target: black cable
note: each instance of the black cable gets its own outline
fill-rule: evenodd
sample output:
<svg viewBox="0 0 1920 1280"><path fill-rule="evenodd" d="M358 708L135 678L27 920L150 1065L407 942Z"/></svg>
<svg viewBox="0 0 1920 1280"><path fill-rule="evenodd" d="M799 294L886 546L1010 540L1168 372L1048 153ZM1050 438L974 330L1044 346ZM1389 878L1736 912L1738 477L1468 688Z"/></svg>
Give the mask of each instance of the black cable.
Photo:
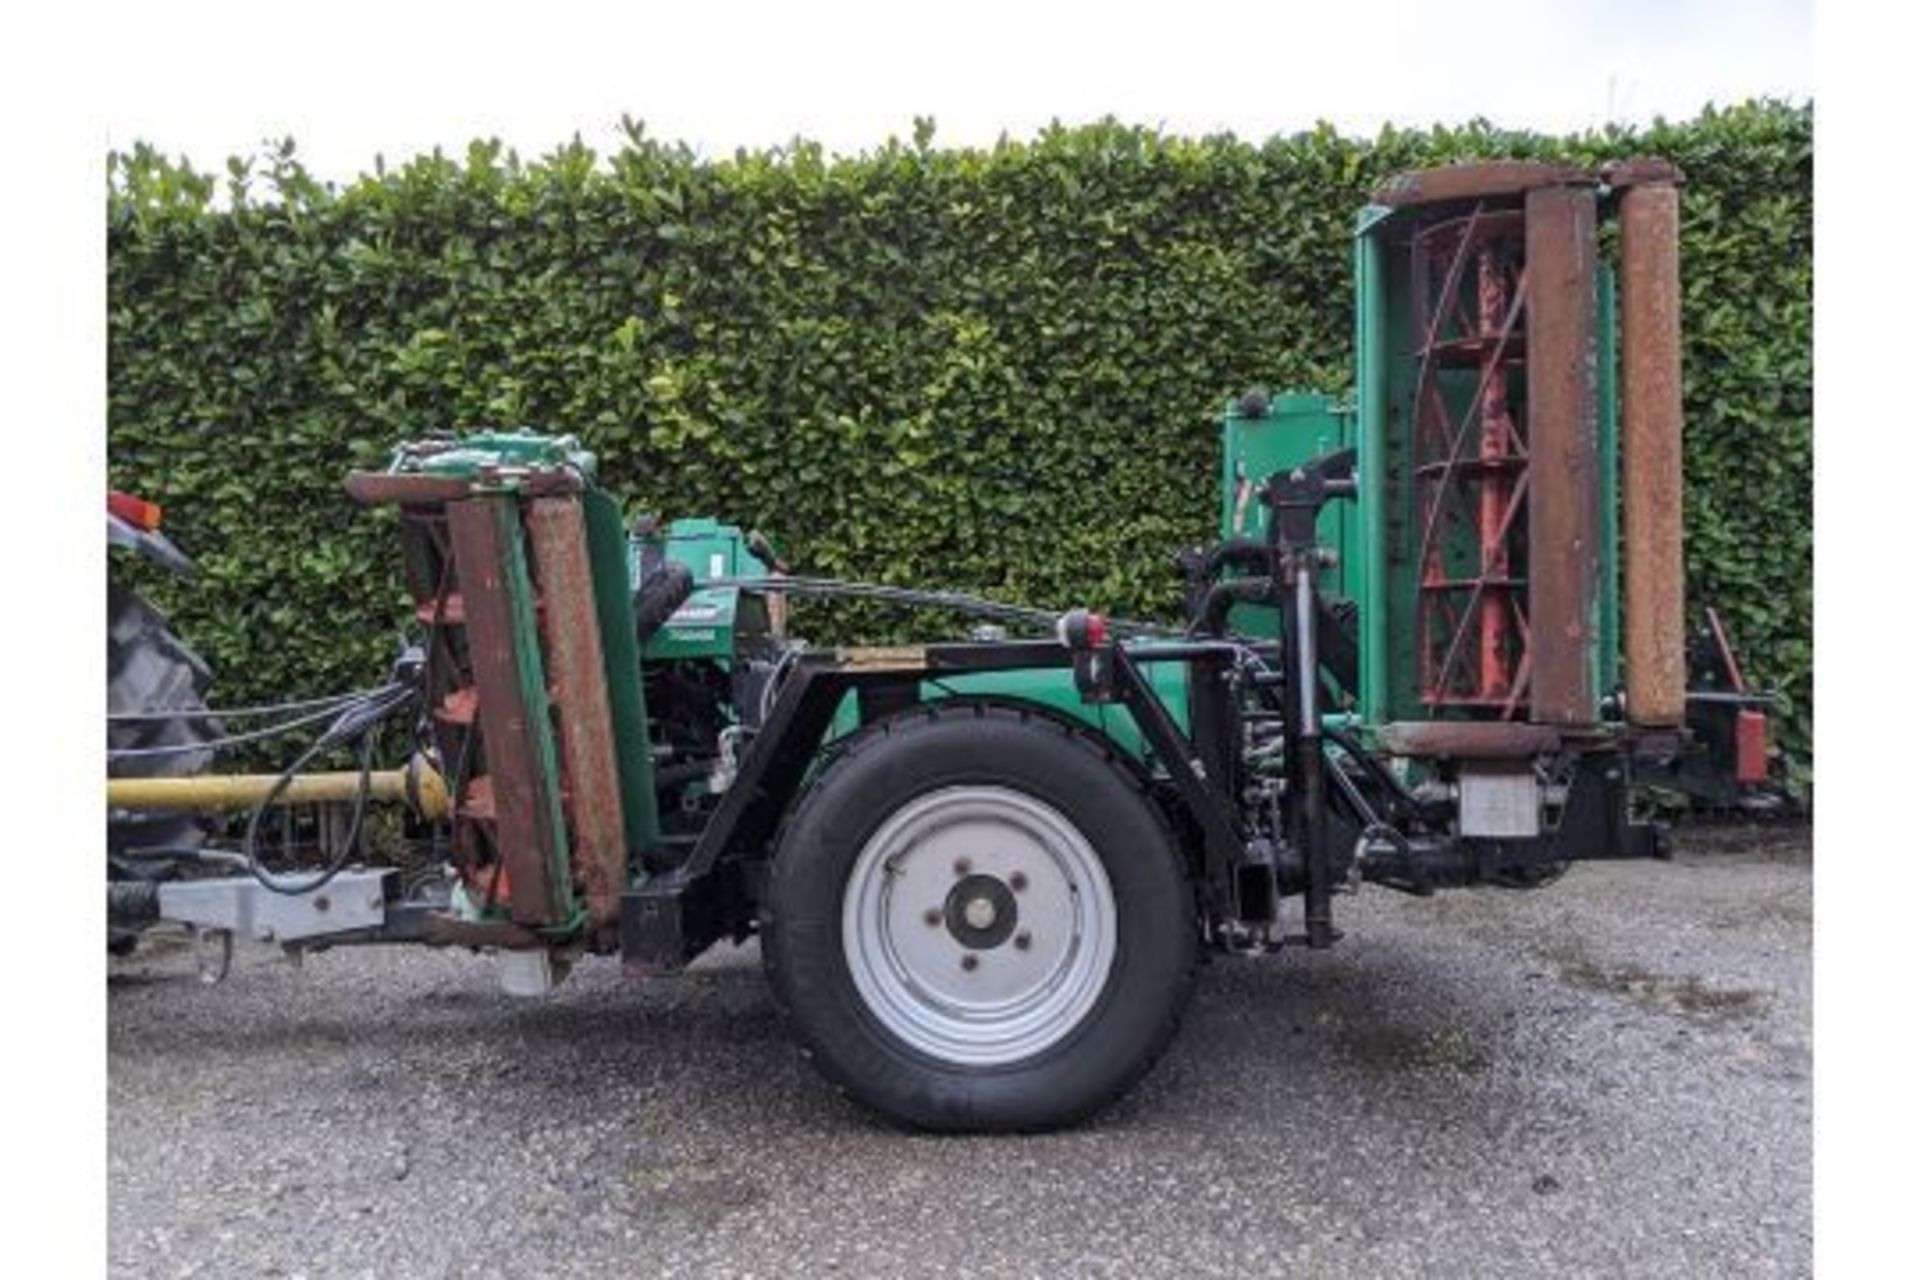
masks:
<svg viewBox="0 0 1920 1280"><path fill-rule="evenodd" d="M123 723L212 719L240 719L280 712L304 711L315 708L331 708L381 693L384 688L374 688L297 701L219 709L165 710L109 713L107 718L110 723Z"/></svg>
<svg viewBox="0 0 1920 1280"><path fill-rule="evenodd" d="M260 729L203 741L154 747L109 749L106 755L109 761L187 754L219 750L279 736L296 729L328 719L351 713L355 708L366 706L402 687L390 683L357 700L343 705L331 704L319 710Z"/></svg>
<svg viewBox="0 0 1920 1280"><path fill-rule="evenodd" d="M870 600L913 607L944 609L1052 630L1061 616L1060 612L990 600L964 592L938 591L809 576L775 575L755 578L719 577L696 583L696 589L724 588ZM1110 632L1175 637L1182 635L1181 629L1163 624L1109 616L1107 622Z"/></svg>
<svg viewBox="0 0 1920 1280"><path fill-rule="evenodd" d="M342 713L328 729L276 778L275 782L251 813L243 841L243 854L248 870L265 889L295 897L319 890L343 869L358 846L370 796L373 753L378 729L387 718L414 700L415 690L402 686L399 691L374 705L358 704ZM308 882L292 883L277 878L261 864L258 854L258 831L264 815L309 761L322 752L355 740L359 741L359 779L348 829L335 859Z"/></svg>

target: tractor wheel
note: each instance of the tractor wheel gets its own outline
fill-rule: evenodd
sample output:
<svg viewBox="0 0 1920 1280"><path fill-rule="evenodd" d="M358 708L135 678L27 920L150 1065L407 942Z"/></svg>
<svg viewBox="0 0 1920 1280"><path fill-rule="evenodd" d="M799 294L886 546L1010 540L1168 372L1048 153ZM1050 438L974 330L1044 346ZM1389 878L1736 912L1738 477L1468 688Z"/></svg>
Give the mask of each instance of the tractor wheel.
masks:
<svg viewBox="0 0 1920 1280"><path fill-rule="evenodd" d="M107 701L109 714L158 711L203 712L210 673L205 663L171 631L164 616L133 592L108 583ZM107 836L110 879L159 878L165 874L166 862L138 862L126 855L143 848L198 848L206 833L196 818L176 813L119 813L109 815ZM218 722L203 718L108 722L108 750L193 745L218 737L222 731ZM209 750L108 761L109 777L179 776L205 769L212 758ZM134 935L110 929L109 945L120 951L130 949Z"/></svg>
<svg viewBox="0 0 1920 1280"><path fill-rule="evenodd" d="M815 1062L843 1092L897 1122L932 1131L1036 1130L1074 1123L1118 1096L1144 1075L1171 1038L1192 989L1198 946L1197 912L1185 862L1159 810L1098 739L1050 718L996 705L954 702L872 725L834 758L792 814L777 845L762 921L762 953L773 989Z"/></svg>

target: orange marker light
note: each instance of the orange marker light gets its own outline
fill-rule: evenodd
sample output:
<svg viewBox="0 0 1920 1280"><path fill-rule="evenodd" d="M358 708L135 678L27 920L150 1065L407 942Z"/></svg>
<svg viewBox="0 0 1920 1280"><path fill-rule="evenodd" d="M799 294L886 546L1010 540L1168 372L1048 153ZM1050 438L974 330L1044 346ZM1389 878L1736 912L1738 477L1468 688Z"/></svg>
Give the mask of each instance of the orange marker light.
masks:
<svg viewBox="0 0 1920 1280"><path fill-rule="evenodd" d="M159 505L119 491L110 491L108 497L108 509L110 513L144 531L151 532L159 528L162 522L163 510Z"/></svg>

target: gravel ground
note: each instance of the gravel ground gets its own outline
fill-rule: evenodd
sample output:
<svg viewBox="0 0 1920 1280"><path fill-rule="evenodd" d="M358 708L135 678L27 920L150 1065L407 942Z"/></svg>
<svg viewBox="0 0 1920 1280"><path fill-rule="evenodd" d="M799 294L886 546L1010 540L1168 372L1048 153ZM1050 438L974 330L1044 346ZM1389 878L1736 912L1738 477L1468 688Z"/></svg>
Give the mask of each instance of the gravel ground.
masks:
<svg viewBox="0 0 1920 1280"><path fill-rule="evenodd" d="M111 969L109 996L109 1258L114 1275L393 1276L575 1274L1148 1275L1801 1275L1811 1271L1811 866L1804 832L1742 832L1685 841L1675 863L1579 866L1541 893L1463 892L1419 901L1374 888L1339 903L1347 940L1330 952L1212 963L1169 1055L1133 1094L1079 1131L1028 1138L940 1139L892 1132L833 1094L791 1048L777 1021L751 948L714 953L679 978L631 983L612 962L587 963L551 998L519 1003L497 993L490 962L467 954L353 950L315 956L299 971L268 949L243 950L223 988L200 987L178 941L156 936Z"/></svg>

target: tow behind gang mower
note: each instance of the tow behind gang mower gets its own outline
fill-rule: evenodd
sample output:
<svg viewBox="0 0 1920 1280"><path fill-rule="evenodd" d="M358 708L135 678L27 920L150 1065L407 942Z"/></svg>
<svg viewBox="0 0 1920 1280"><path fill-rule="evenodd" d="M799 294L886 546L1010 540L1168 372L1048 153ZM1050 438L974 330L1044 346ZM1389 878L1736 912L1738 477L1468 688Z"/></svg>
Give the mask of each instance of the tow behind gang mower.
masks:
<svg viewBox="0 0 1920 1280"><path fill-rule="evenodd" d="M1742 717L1735 735L1691 730L1683 625L1676 171L1650 161L1595 172L1525 163L1484 164L1400 176L1361 215L1356 241L1358 382L1351 400L1246 397L1226 410L1221 540L1181 554L1189 615L1179 627L1130 622L1080 608L1057 616L943 594L794 577L761 538L709 520L627 526L574 440L518 433L408 443L385 471L347 479L356 502L394 508L421 651L377 712L418 722L418 773L444 810L449 879L439 891L402 896L393 872L350 868L315 886L259 872L162 884L140 910L207 929L254 931L299 950L373 941L454 944L500 952L510 987L539 992L583 954L617 955L638 975L676 971L717 941L757 938L778 1001L826 1074L860 1101L902 1122L937 1129L1035 1128L1076 1121L1129 1087L1171 1038L1203 949L1257 953L1337 942L1336 899L1368 882L1419 894L1461 885L1538 886L1574 860L1658 857L1660 834L1635 808L1642 787L1764 772L1758 698L1724 688L1697 706ZM993 621L967 638L888 648L815 649L786 634L786 600L801 593L851 594L968 609ZM1602 260L1597 226L1619 220L1618 262Z"/></svg>

